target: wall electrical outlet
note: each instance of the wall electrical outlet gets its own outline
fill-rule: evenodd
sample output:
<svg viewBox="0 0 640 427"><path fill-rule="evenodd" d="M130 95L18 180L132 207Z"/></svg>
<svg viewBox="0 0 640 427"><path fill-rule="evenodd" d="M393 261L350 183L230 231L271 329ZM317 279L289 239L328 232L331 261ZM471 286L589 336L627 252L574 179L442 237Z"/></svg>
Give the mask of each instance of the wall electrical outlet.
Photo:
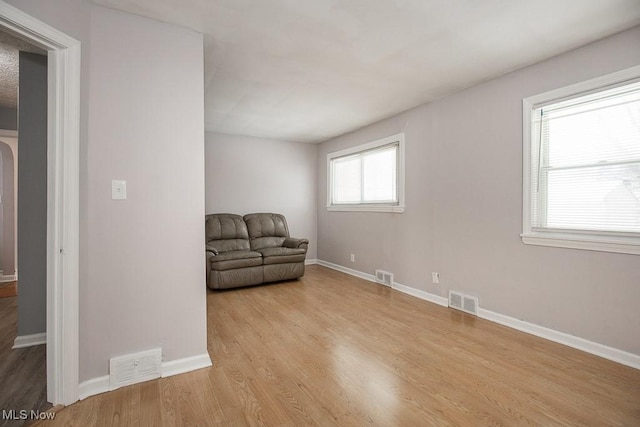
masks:
<svg viewBox="0 0 640 427"><path fill-rule="evenodd" d="M126 200L127 198L126 185L126 181L124 180L112 180L112 200Z"/></svg>
<svg viewBox="0 0 640 427"><path fill-rule="evenodd" d="M432 272L432 283L435 284L439 284L439 273L437 272Z"/></svg>
<svg viewBox="0 0 640 427"><path fill-rule="evenodd" d="M350 260L352 263L355 262L355 254L351 254L350 256Z"/></svg>

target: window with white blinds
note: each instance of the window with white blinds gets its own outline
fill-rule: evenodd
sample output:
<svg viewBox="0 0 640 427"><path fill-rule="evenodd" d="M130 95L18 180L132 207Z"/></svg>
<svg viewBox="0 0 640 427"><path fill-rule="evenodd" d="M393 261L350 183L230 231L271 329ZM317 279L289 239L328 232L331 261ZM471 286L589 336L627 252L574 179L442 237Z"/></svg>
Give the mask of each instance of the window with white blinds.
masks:
<svg viewBox="0 0 640 427"><path fill-rule="evenodd" d="M527 243L640 254L640 74L638 69L634 69L561 90L526 99L524 103L525 122L524 211L523 241Z"/></svg>
<svg viewBox="0 0 640 427"><path fill-rule="evenodd" d="M398 134L390 137L337 152L329 153L327 159L328 171L328 194L327 209L332 210L349 210L395 212L402 212L404 208L403 199L403 183L404 179L403 160L403 134Z"/></svg>

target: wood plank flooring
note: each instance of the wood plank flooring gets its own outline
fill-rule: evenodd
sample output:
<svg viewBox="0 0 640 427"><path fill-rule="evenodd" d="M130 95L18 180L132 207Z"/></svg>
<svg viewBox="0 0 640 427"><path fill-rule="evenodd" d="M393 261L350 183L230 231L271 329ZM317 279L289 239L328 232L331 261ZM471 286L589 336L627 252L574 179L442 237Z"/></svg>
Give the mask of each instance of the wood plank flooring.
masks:
<svg viewBox="0 0 640 427"><path fill-rule="evenodd" d="M250 425L279 426L320 425L324 426L521 425L592 425L597 426L640 425L640 371L601 358L461 313L319 266L310 266L302 280L207 294L209 351L214 367L139 384L86 399L58 412L55 421L45 425L239 426Z"/></svg>
<svg viewBox="0 0 640 427"><path fill-rule="evenodd" d="M17 281L10 281L12 282L0 283L0 298L14 297L17 296Z"/></svg>
<svg viewBox="0 0 640 427"><path fill-rule="evenodd" d="M0 298L0 415L2 414L2 410L35 410L44 411L52 407L46 400L46 345L41 345L18 349L12 349L17 332L17 297ZM23 425L24 421L4 419L0 416L0 426L18 426Z"/></svg>

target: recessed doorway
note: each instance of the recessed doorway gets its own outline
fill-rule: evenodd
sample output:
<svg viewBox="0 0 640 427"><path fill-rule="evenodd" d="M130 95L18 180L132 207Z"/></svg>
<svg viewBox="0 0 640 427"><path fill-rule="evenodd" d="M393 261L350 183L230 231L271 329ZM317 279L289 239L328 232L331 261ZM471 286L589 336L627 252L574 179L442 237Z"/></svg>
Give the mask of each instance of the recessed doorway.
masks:
<svg viewBox="0 0 640 427"><path fill-rule="evenodd" d="M48 63L47 153L47 223L46 264L47 299L46 303L47 381L47 400L53 404L70 404L78 400L78 321L79 191L78 161L80 114L80 42L0 0L0 29L47 51Z"/></svg>

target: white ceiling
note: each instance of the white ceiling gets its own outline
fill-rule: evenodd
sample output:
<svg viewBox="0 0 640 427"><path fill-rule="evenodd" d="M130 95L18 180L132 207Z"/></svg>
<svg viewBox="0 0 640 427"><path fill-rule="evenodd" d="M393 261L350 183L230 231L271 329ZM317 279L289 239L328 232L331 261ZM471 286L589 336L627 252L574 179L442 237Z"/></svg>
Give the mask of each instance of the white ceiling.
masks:
<svg viewBox="0 0 640 427"><path fill-rule="evenodd" d="M205 34L205 127L210 131L304 142L320 142L456 91L640 24L640 0L632 0L251 0L92 0L97 4L192 28Z"/></svg>

